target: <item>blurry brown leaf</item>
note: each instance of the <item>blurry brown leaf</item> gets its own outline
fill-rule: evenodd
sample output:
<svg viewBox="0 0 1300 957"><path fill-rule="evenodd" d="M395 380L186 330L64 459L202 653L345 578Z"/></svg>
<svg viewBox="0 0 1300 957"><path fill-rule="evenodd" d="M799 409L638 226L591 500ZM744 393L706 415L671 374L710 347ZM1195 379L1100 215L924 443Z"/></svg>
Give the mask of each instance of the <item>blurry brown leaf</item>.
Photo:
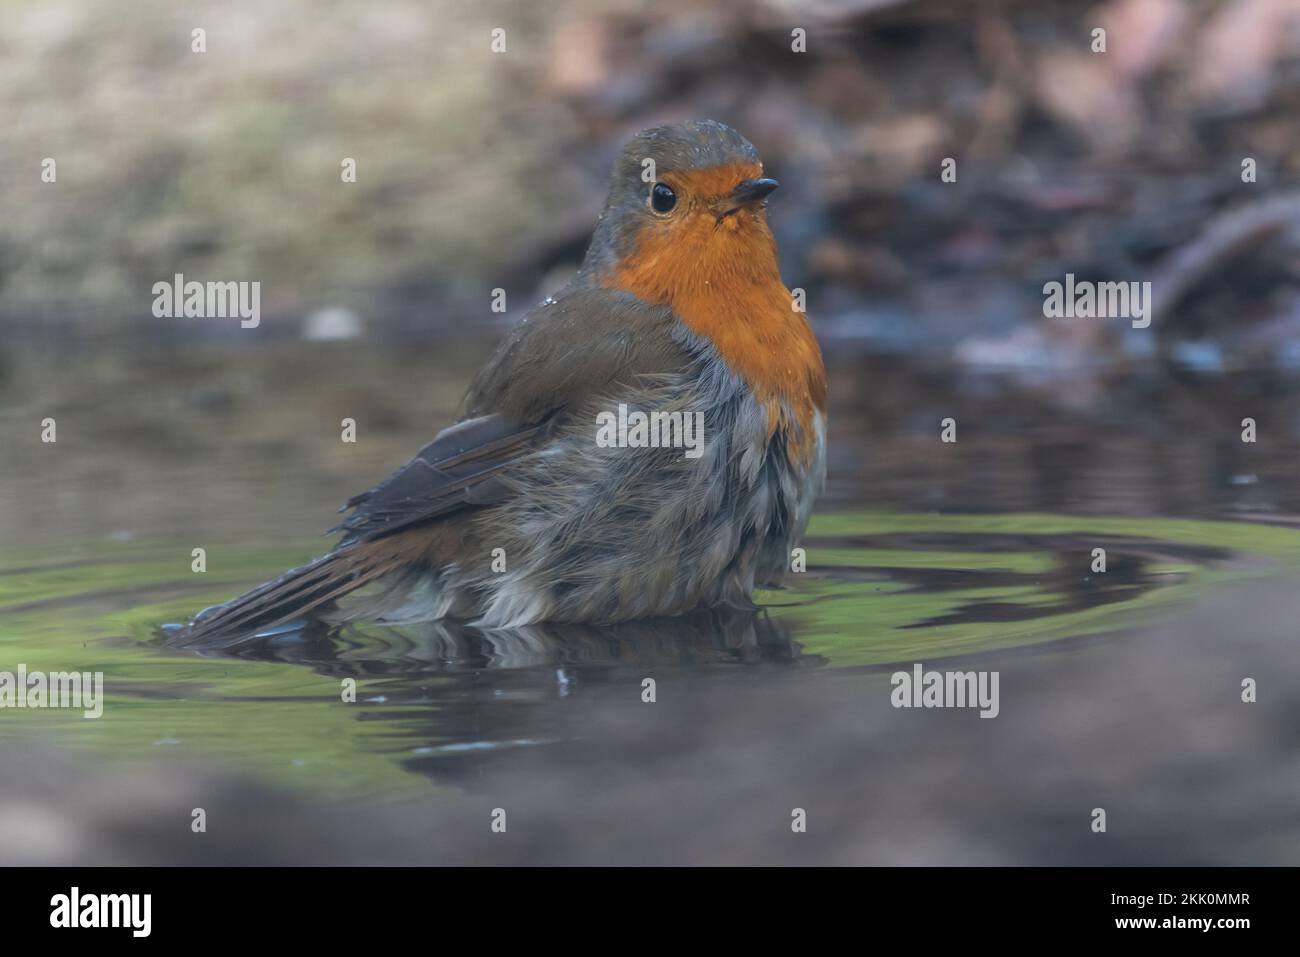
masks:
<svg viewBox="0 0 1300 957"><path fill-rule="evenodd" d="M863 125L857 133L862 152L878 157L900 174L916 172L936 157L940 146L944 143L947 126L938 116L927 114L912 114L892 118L878 123Z"/></svg>
<svg viewBox="0 0 1300 957"><path fill-rule="evenodd" d="M1115 0L1101 10L1101 22L1107 31L1108 39L1107 61L1121 75L1132 78L1144 76L1163 63L1177 51L1182 43L1189 18L1187 6L1180 0Z"/></svg>
<svg viewBox="0 0 1300 957"><path fill-rule="evenodd" d="M1117 152L1129 146L1137 131L1139 112L1137 102L1129 85L1106 67L1105 55L1056 49L1039 57L1037 90L1042 106L1060 121L1075 128L1103 153Z"/></svg>
<svg viewBox="0 0 1300 957"><path fill-rule="evenodd" d="M1289 22L1293 33L1300 6L1295 0L1235 0L1220 11L1204 29L1191 68L1192 89L1201 100L1239 107L1249 107L1261 101L1268 93L1268 79L1283 49Z"/></svg>

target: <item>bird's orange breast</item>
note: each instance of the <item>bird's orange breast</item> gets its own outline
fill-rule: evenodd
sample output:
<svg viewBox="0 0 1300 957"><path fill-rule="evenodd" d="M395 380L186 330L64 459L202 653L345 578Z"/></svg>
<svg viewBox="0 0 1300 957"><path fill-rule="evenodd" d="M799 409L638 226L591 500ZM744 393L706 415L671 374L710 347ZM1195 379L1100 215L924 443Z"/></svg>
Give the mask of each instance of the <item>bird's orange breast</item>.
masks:
<svg viewBox="0 0 1300 957"><path fill-rule="evenodd" d="M643 231L632 254L623 258L604 278L604 285L631 293L646 302L669 305L689 330L711 341L730 370L741 378L767 411L769 434L784 426L795 454L806 461L814 452L814 415L826 407L826 379L820 349L804 314L794 307L794 298L779 277L775 243L760 209L743 210L720 221L705 213L683 223L654 224ZM728 230L728 235L716 235L714 230Z"/></svg>

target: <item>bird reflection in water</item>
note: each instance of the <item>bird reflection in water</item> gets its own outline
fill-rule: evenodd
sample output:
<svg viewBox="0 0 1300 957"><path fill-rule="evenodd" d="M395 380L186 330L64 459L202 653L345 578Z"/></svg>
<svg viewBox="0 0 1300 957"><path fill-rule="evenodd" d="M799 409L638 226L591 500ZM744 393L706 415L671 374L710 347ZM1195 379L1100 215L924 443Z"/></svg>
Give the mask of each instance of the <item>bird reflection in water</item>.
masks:
<svg viewBox="0 0 1300 957"><path fill-rule="evenodd" d="M826 663L820 655L804 654L788 623L761 610L713 610L680 617L602 625L544 624L492 631L445 620L402 625L302 623L225 648L186 644L186 650L200 655L303 665L322 676L355 682L355 706L359 720L373 723L386 740L376 746L406 752L405 765L447 784L495 764L505 754L520 747L574 744L574 728L583 726L580 710L604 708L623 700L631 707L644 707L663 694L670 700L677 682L711 680L744 671L817 668Z"/></svg>

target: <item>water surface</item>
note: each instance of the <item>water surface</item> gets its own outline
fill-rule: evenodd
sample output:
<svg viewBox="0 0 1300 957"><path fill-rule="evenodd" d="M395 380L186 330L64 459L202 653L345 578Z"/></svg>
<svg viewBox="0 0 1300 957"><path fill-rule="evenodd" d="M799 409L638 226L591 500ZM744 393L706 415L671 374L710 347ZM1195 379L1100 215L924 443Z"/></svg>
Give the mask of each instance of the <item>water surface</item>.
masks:
<svg viewBox="0 0 1300 957"><path fill-rule="evenodd" d="M11 480L0 494L7 534L0 547L0 667L104 672L103 718L84 720L79 711L8 711L0 716L0 753L52 744L88 767L184 768L234 776L316 801L413 802L421 814L507 799L541 774L562 807L599 788L647 733L669 763L709 742L711 766L741 761L730 782L754 778L744 793L779 793L788 782L773 763L821 755L819 794L855 786L844 761L910 774L1028 775L1017 800L1039 792L1032 776L1044 768L1015 730L1051 724L1014 681L1004 685L1003 718L948 730L888 710L889 673L918 661L929 667L1029 668L1028 683L1065 681L1059 733L1082 734L1120 716L1129 729L1151 726L1141 693L1114 698L1120 673L1108 670L1093 690L1070 692L1068 675L1087 664L1143 675L1143 687L1156 688L1167 652L1121 667L1122 648L1155 648L1147 638L1244 587L1273 587L1287 595L1300 574L1300 531L1291 517L1296 440L1275 410L1295 400L1289 391L1272 397L1275 426L1268 443L1245 448L1232 421L1259 398L1247 387L1220 383L1215 410L1194 390L1126 415L1128 397L1144 388L1124 381L1086 410L1024 401L1004 381L931 389L923 369L906 375L871 362L833 369L831 479L823 505L810 528L806 571L759 596L760 612L704 614L611 627L544 626L491 632L457 624L315 626L242 646L236 654L168 647L161 629L310 557L328 545L310 531L329 524L333 505L377 478L425 440L425 419L449 415L458 390L453 381L431 390L415 372L427 358L324 353L310 376L291 368L232 388L232 356L210 356L186 380L100 407L93 391L67 383L58 447L10 442ZM793 696L792 711L838 701L824 733L781 744L787 728L763 704ZM651 732L638 723L645 679L655 679L659 713L684 723L689 700L724 714ZM1015 861L1056 862L1088 851L1054 832L1011 855ZM358 448L340 447L333 424L350 403L366 410ZM935 442L945 409L962 408L961 438L955 447ZM1185 794L1181 764L1157 785L1129 780L1119 793L1172 789ZM848 744L839 737L865 721L860 732L914 742L905 755L872 739ZM1244 637L1264 634L1264 611L1246 606L1234 623ZM1242 813L1261 800L1243 781L1226 801ZM391 360L392 396L365 377ZM924 848L889 846L897 862L928 860ZM1181 667L1212 656L1189 636ZM1227 841L1197 850L1212 861L1230 858ZM1232 702L1241 668L1216 679ZM973 834L953 839L952 854L974 854ZM191 571L191 549L207 549L207 572ZM1019 818L1063 811L1040 803L1015 811ZM335 379L328 398L313 398L320 376ZM1105 549L1107 571L1092 572L1094 549ZM632 781L654 779L645 766L624 770ZM656 853L651 847L627 848L627 861ZM699 774L673 786L683 801ZM967 766L965 748L991 749ZM944 811L953 820L977 798Z"/></svg>

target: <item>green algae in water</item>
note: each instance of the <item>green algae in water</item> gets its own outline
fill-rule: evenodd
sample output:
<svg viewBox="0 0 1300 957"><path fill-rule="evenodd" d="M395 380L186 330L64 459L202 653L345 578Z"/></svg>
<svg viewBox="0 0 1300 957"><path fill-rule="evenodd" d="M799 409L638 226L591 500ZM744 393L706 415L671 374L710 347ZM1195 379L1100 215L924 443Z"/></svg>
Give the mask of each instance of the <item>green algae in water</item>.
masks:
<svg viewBox="0 0 1300 957"><path fill-rule="evenodd" d="M308 548L265 550L209 548L207 574L191 573L188 547L179 544L98 542L59 557L0 556L0 670L101 671L105 674L104 716L87 721L78 710L8 710L0 714L0 739L14 740L39 734L110 758L141 759L167 754L197 756L277 781L336 795L396 795L429 789L428 778L412 770L412 756L546 744L546 710L572 690L555 676L567 663L589 669L583 682L637 680L627 664L644 651L661 666L691 670L753 662L806 664L826 670L943 659L1121 631L1150 621L1228 581L1287 574L1300 568L1300 530L1238 522L1076 517L1041 514L951 515L856 512L817 516L808 534L808 572L790 576L789 587L757 596L787 644L746 658L724 640L672 642L673 622L624 632L584 629L580 639L496 636L490 647L522 649L522 654L468 655L459 641L423 647L416 629L356 628L319 643L328 653L292 645L277 658L206 656L167 647L157 631L311 556ZM1089 567L1094 547L1107 549L1108 573L1094 576ZM356 680L356 703L342 703L344 677ZM472 704L465 701L468 678L476 689Z"/></svg>

